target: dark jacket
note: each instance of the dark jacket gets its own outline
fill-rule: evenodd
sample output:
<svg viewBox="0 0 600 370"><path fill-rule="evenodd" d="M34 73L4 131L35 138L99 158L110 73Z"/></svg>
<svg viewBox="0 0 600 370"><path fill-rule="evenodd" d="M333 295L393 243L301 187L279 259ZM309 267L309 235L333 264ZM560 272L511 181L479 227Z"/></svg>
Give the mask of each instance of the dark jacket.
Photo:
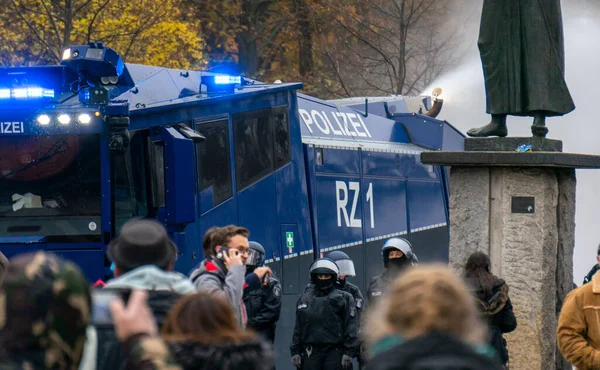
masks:
<svg viewBox="0 0 600 370"><path fill-rule="evenodd" d="M357 354L358 348L356 314L356 305L352 296L348 293L333 287L327 290L316 289L312 283L309 286L297 301L295 328L290 349L292 356L301 354L307 346L330 347L338 347L347 355L354 358Z"/></svg>
<svg viewBox="0 0 600 370"><path fill-rule="evenodd" d="M275 277L270 276L267 285L254 290L244 289L243 300L246 308L248 319L247 327L255 331L259 334L273 343L275 338L276 324L280 317L281 305L281 285ZM254 273L249 273L250 276L255 275Z"/></svg>
<svg viewBox="0 0 600 370"><path fill-rule="evenodd" d="M509 287L501 278L494 283L493 290L490 296L486 297L485 300L477 299L479 309L488 325L489 331L489 344L496 350L500 357L503 364L508 362L509 357L506 340L502 337L504 333L508 333L514 331L517 326L517 322L510 299L508 295Z"/></svg>
<svg viewBox="0 0 600 370"><path fill-rule="evenodd" d="M169 346L171 353L178 363L182 366L184 370L234 370L238 369L251 370L271 370L274 365L274 356L271 347L265 343L257 340L238 344L234 344L228 343L224 344L202 345L188 342L182 343L170 343Z"/></svg>
<svg viewBox="0 0 600 370"><path fill-rule="evenodd" d="M445 334L437 333L429 333L408 341L396 340L392 337L375 345L373 349L374 354L368 365L368 370L500 370L501 366L489 353L486 348L476 349L464 342Z"/></svg>
<svg viewBox="0 0 600 370"><path fill-rule="evenodd" d="M396 269L386 269L383 273L372 278L369 284L367 291L367 304L370 306L374 304L385 292L392 282L398 275L400 271Z"/></svg>
<svg viewBox="0 0 600 370"><path fill-rule="evenodd" d="M116 336L114 326L97 326L96 329L98 341L97 358L97 370L126 370L128 359L122 355L121 344ZM149 291L148 300L148 304L153 313L160 330L166 319L167 314L172 307L182 295L167 291Z"/></svg>
<svg viewBox="0 0 600 370"><path fill-rule="evenodd" d="M590 271L586 276L583 281L583 284L589 283L592 279L592 278L600 268L600 265L596 264Z"/></svg>

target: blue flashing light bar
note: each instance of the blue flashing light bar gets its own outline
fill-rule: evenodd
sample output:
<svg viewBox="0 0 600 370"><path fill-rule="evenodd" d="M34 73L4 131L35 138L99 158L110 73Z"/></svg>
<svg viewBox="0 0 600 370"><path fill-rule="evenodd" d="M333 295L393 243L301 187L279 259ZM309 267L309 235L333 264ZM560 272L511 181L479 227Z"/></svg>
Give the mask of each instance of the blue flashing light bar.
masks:
<svg viewBox="0 0 600 370"><path fill-rule="evenodd" d="M55 91L52 89L48 89L37 87L28 87L26 88L14 88L10 89L6 88L0 88L0 99L4 100L13 98L16 99L24 99L47 98L55 98Z"/></svg>
<svg viewBox="0 0 600 370"><path fill-rule="evenodd" d="M241 84L242 80L241 76L218 75L217 75L214 78L215 84L222 85L237 84Z"/></svg>

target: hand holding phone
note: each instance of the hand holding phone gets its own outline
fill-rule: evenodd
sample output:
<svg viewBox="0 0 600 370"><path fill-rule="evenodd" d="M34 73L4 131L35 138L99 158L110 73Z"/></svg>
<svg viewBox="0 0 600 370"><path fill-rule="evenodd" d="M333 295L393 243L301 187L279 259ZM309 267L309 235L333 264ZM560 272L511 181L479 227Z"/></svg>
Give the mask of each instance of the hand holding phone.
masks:
<svg viewBox="0 0 600 370"><path fill-rule="evenodd" d="M238 250L234 249L230 249L227 251L223 251L223 255L224 261L225 264L228 269L232 266L235 265L244 265L243 261L242 260L242 256Z"/></svg>

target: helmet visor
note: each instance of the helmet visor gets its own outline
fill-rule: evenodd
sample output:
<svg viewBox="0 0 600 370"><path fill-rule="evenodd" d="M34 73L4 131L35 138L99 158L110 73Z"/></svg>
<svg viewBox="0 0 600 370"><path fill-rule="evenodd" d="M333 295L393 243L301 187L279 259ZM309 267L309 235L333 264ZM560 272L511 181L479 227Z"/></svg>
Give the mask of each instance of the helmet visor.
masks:
<svg viewBox="0 0 600 370"><path fill-rule="evenodd" d="M262 253L256 250L250 249L248 252L248 257L246 261L246 265L249 266L256 266L261 265L263 261L263 257L264 257Z"/></svg>
<svg viewBox="0 0 600 370"><path fill-rule="evenodd" d="M349 276L356 276L354 265L352 261L353 260L340 260L336 261L337 266L338 265L339 269L339 273L340 275Z"/></svg>

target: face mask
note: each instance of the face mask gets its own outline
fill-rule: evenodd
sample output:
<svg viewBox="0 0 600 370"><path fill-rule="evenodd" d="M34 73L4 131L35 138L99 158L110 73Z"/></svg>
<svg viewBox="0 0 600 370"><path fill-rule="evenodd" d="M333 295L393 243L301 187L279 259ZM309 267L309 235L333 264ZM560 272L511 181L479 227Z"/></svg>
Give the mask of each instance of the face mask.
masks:
<svg viewBox="0 0 600 370"><path fill-rule="evenodd" d="M336 285L339 287L344 287L346 283L346 280L344 279L339 279L336 281Z"/></svg>
<svg viewBox="0 0 600 370"><path fill-rule="evenodd" d="M394 269L401 269L405 267L410 265L410 260L405 256L399 258L389 259L388 263L388 267Z"/></svg>
<svg viewBox="0 0 600 370"><path fill-rule="evenodd" d="M318 289L323 290L330 288L332 285L332 279L324 280L316 279L314 283L315 283L315 285Z"/></svg>

